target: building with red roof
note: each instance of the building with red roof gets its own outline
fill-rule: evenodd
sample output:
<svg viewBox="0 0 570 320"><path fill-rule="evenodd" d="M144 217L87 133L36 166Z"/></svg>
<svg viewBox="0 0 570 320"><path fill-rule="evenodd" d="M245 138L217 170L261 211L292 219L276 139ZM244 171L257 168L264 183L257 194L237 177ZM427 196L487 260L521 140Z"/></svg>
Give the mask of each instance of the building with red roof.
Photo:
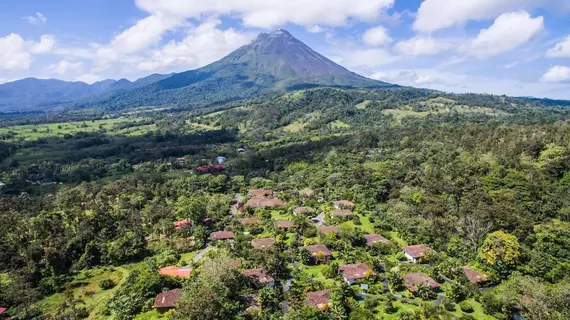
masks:
<svg viewBox="0 0 570 320"><path fill-rule="evenodd" d="M482 284L488 281L488 275L477 271L472 268L468 266L464 266L463 269L465 275L468 279L470 283L478 285L478 284Z"/></svg>
<svg viewBox="0 0 570 320"><path fill-rule="evenodd" d="M403 251L407 259L412 262L415 263L425 258L427 252L428 253L434 253L435 251L429 247L425 245L421 244L422 245L416 245L408 246L403 248Z"/></svg>
<svg viewBox="0 0 570 320"><path fill-rule="evenodd" d="M275 243L277 241L273 238L264 238L262 239L253 239L251 242L252 247L256 248L257 249L268 249L272 247Z"/></svg>
<svg viewBox="0 0 570 320"><path fill-rule="evenodd" d="M241 208L242 213L245 209L250 207L255 209L262 208L268 208L284 206L285 204L284 202L278 199L271 199L259 197L254 197L250 199L249 199L246 204Z"/></svg>
<svg viewBox="0 0 570 320"><path fill-rule="evenodd" d="M261 198L265 197L265 198L269 197L273 197L275 193L274 192L273 190L267 189L253 189L248 192L248 197L261 197Z"/></svg>
<svg viewBox="0 0 570 320"><path fill-rule="evenodd" d="M211 233L209 238L212 240L232 240L234 239L234 235L233 232L229 231L217 231L219 232L215 232Z"/></svg>
<svg viewBox="0 0 570 320"><path fill-rule="evenodd" d="M269 275L264 269L248 269L243 271L244 276L245 276L254 281L260 284L265 285L271 287L273 287L275 284L274 278Z"/></svg>
<svg viewBox="0 0 570 320"><path fill-rule="evenodd" d="M215 165L201 166L196 168L196 171L199 173L205 174L206 173L217 173L221 172L225 170L225 166L220 164L219 165Z"/></svg>
<svg viewBox="0 0 570 320"><path fill-rule="evenodd" d="M390 241L384 237L380 235L376 234L369 234L364 236L366 240L367 244L369 247L373 246L377 244L388 244Z"/></svg>
<svg viewBox="0 0 570 320"><path fill-rule="evenodd" d="M251 218L244 218L237 220L241 223L239 224L245 225L258 224L262 222L257 218L253 217Z"/></svg>
<svg viewBox="0 0 570 320"><path fill-rule="evenodd" d="M298 207L293 210L293 213L295 216L303 214L310 214L316 212L316 211L314 208L310 207Z"/></svg>
<svg viewBox="0 0 570 320"><path fill-rule="evenodd" d="M318 245L310 245L305 247L306 250L310 253L312 258L312 262L315 264L319 263L319 257L323 258L324 262L328 262L332 256L331 252L325 245L321 244L316 244Z"/></svg>
<svg viewBox="0 0 570 320"><path fill-rule="evenodd" d="M348 217L354 214L353 213L351 210L334 210L330 212L330 215L333 217Z"/></svg>
<svg viewBox="0 0 570 320"><path fill-rule="evenodd" d="M308 306L315 307L319 309L324 310L331 306L330 296L331 292L331 290L324 290L322 291L312 292L308 292L307 294L306 305Z"/></svg>
<svg viewBox="0 0 570 320"><path fill-rule="evenodd" d="M437 290L441 285L433 279L422 272L413 273L402 276L407 290L413 293L417 291L421 286L427 285L433 290Z"/></svg>
<svg viewBox="0 0 570 320"><path fill-rule="evenodd" d="M318 234L322 236L327 234L330 233L335 233L335 234L340 232L340 227L336 226L321 226L323 227L318 227L317 230Z"/></svg>
<svg viewBox="0 0 570 320"><path fill-rule="evenodd" d="M175 289L158 294L155 298L154 307L159 310L164 311L175 308L182 295L181 289Z"/></svg>
<svg viewBox="0 0 570 320"><path fill-rule="evenodd" d="M294 227L294 223L292 221L286 220L278 220L274 222L274 224L275 228L280 229L289 229Z"/></svg>
<svg viewBox="0 0 570 320"><path fill-rule="evenodd" d="M180 221L174 222L174 229L177 231L179 231L187 227L189 227L193 224L189 221L187 220L184 220Z"/></svg>
<svg viewBox="0 0 570 320"><path fill-rule="evenodd" d="M354 264L339 266L339 270L342 275L344 279L349 285L353 285L358 279L362 279L370 277L375 277L377 274L367 265L363 263L358 264Z"/></svg>
<svg viewBox="0 0 570 320"><path fill-rule="evenodd" d="M0 315L1 315L7 311L9 309L1 307L0 308Z"/></svg>
<svg viewBox="0 0 570 320"><path fill-rule="evenodd" d="M164 276L168 276L187 279L191 277L192 269L189 267L182 267L171 266L159 269L159 274Z"/></svg>
<svg viewBox="0 0 570 320"><path fill-rule="evenodd" d="M338 201L334 201L333 204L334 205L336 209L351 209L355 207L355 203L351 201L347 200L342 200Z"/></svg>

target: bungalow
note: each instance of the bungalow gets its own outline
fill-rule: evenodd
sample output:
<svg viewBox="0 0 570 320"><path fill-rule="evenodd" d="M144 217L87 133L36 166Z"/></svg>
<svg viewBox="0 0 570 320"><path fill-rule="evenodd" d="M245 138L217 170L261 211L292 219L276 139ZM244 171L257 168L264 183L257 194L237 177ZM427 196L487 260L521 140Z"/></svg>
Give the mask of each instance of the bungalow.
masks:
<svg viewBox="0 0 570 320"><path fill-rule="evenodd" d="M488 281L488 275L477 271L472 268L468 266L464 266L463 269L465 275L471 284L473 284L477 285L482 284Z"/></svg>
<svg viewBox="0 0 570 320"><path fill-rule="evenodd" d="M7 308L0 307L0 316L8 310Z"/></svg>
<svg viewBox="0 0 570 320"><path fill-rule="evenodd" d="M182 295L181 289L175 289L168 291L164 292L157 295L154 302L154 307L160 311L164 312L169 310L175 308Z"/></svg>
<svg viewBox="0 0 570 320"><path fill-rule="evenodd" d="M192 272L192 268L188 267L182 267L170 266L163 268L159 269L159 273L160 275L173 277L186 279L190 278Z"/></svg>
<svg viewBox="0 0 570 320"><path fill-rule="evenodd" d="M318 245L314 245L306 246L305 249L311 254L312 260L312 261L315 265L321 261L317 261L321 258L324 259L324 262L328 262L332 256L331 252L325 245L321 244L316 244Z"/></svg>
<svg viewBox="0 0 570 320"><path fill-rule="evenodd" d="M272 247L275 243L277 241L273 238L265 238L261 239L255 239L251 241L251 245L256 249L268 249Z"/></svg>
<svg viewBox="0 0 570 320"><path fill-rule="evenodd" d="M315 307L321 310L324 310L331 306L330 296L331 292L331 290L322 290L324 291L312 292L308 292L307 295L306 305L308 306Z"/></svg>
<svg viewBox="0 0 570 320"><path fill-rule="evenodd" d="M286 230L294 227L294 223L292 221L286 220L279 220L274 222L274 227L277 229L284 229Z"/></svg>
<svg viewBox="0 0 570 320"><path fill-rule="evenodd" d="M338 201L334 201L333 204L335 208L339 210L342 209L351 209L355 207L355 203L351 202L353 201L345 200L342 200Z"/></svg>
<svg viewBox="0 0 570 320"><path fill-rule="evenodd" d="M371 247L377 244L388 244L390 241L384 237L380 235L376 234L369 234L364 236L366 240L367 246Z"/></svg>
<svg viewBox="0 0 570 320"><path fill-rule="evenodd" d="M212 240L232 240L234 239L234 235L233 232L229 231L217 231L219 232L215 232L211 233L209 238Z"/></svg>
<svg viewBox="0 0 570 320"><path fill-rule="evenodd" d="M285 204L281 200L277 199L271 199L259 197L252 197L240 210L243 212L246 208L251 207L256 209L259 208L269 208L273 207L284 206Z"/></svg>
<svg viewBox="0 0 570 320"><path fill-rule="evenodd" d="M217 173L221 172L225 170L225 166L224 166L220 164L219 165L215 165L201 166L196 168L196 171L199 173L205 174L206 173Z"/></svg>
<svg viewBox="0 0 570 320"><path fill-rule="evenodd" d="M293 210L293 213L295 216L303 214L310 214L315 212L316 211L314 208L310 207L298 207Z"/></svg>
<svg viewBox="0 0 570 320"><path fill-rule="evenodd" d="M274 196L274 191L270 189L253 189L248 192L248 197L250 198L257 197L261 197L261 198L265 197L265 198Z"/></svg>
<svg viewBox="0 0 570 320"><path fill-rule="evenodd" d="M428 285L432 290L436 290L441 286L436 281L422 272L407 274L402 277L404 281L405 286L409 292L415 293L418 289L424 285Z"/></svg>
<svg viewBox="0 0 570 320"><path fill-rule="evenodd" d="M248 269L243 271L243 275L257 283L270 287L273 287L275 284L274 278L267 274L267 272L263 269Z"/></svg>
<svg viewBox="0 0 570 320"><path fill-rule="evenodd" d="M238 220L240 223L241 224L245 226L245 225L258 224L261 222L258 218L243 218Z"/></svg>
<svg viewBox="0 0 570 320"><path fill-rule="evenodd" d="M403 248L403 251L405 255L408 260L414 263L416 263L422 259L424 258L426 253L431 253L435 252L434 250L427 246L422 244L423 245L414 245Z"/></svg>
<svg viewBox="0 0 570 320"><path fill-rule="evenodd" d="M373 277L377 275L369 266L363 263L358 264L344 265L339 267L341 274L346 282L350 285L356 284L356 280L366 278Z"/></svg>
<svg viewBox="0 0 570 320"><path fill-rule="evenodd" d="M175 231L179 231L183 229L191 226L193 224L189 221L187 220L184 220L180 221L174 222L174 229Z"/></svg>
<svg viewBox="0 0 570 320"><path fill-rule="evenodd" d="M319 235L323 236L329 233L335 233L335 234L340 232L340 227L336 226L324 226L316 228Z"/></svg>
<svg viewBox="0 0 570 320"><path fill-rule="evenodd" d="M330 215L333 217L348 217L354 214L353 213L353 212L349 210L334 210L330 212Z"/></svg>

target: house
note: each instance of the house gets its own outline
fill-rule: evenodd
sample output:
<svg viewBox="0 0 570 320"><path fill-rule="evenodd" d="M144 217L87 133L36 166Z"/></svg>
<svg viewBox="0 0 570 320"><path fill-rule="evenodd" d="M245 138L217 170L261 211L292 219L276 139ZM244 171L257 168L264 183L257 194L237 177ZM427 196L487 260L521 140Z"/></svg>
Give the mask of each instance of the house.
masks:
<svg viewBox="0 0 570 320"><path fill-rule="evenodd" d="M358 264L354 264L339 266L339 270L345 281L350 285L356 284L356 280L365 278L374 277L377 275L369 266L363 263Z"/></svg>
<svg viewBox="0 0 570 320"><path fill-rule="evenodd" d="M199 173L205 174L206 173L217 173L221 172L225 170L225 166L220 164L216 165L201 166L196 168L196 171Z"/></svg>
<svg viewBox="0 0 570 320"><path fill-rule="evenodd" d="M318 261L321 257L324 261L322 262L328 262L332 256L331 252L325 245L321 244L316 244L318 245L310 245L305 247L306 250L311 254L312 260L313 263L316 264L322 261Z"/></svg>
<svg viewBox="0 0 570 320"><path fill-rule="evenodd" d="M189 267L182 267L171 266L159 269L159 273L160 275L186 279L190 278L192 271L193 270Z"/></svg>
<svg viewBox="0 0 570 320"><path fill-rule="evenodd" d="M413 246L408 246L402 249L405 255L408 260L414 263L416 263L422 259L424 258L426 253L434 253L435 251L429 247L425 245L411 245Z"/></svg>
<svg viewBox="0 0 570 320"><path fill-rule="evenodd" d="M211 233L209 238L212 240L232 240L234 239L234 235L233 232L229 231L217 231L219 232L215 232Z"/></svg>
<svg viewBox="0 0 570 320"><path fill-rule="evenodd" d="M294 227L294 223L292 221L286 220L279 220L274 222L274 227L277 229L284 229L286 230Z"/></svg>
<svg viewBox="0 0 570 320"><path fill-rule="evenodd" d="M250 199L249 199L245 205L240 209L242 212L247 208L249 207L257 209L258 208L269 208L273 207L284 206L285 204L281 200L277 199L271 199L259 197L254 197Z"/></svg>
<svg viewBox="0 0 570 320"><path fill-rule="evenodd" d="M384 237L380 235L376 234L369 234L364 236L366 240L367 246L371 247L377 244L388 244L390 241Z"/></svg>
<svg viewBox="0 0 570 320"><path fill-rule="evenodd" d="M464 266L463 269L465 275L471 284L473 284L477 285L482 284L488 281L488 275L477 271L472 268L468 266Z"/></svg>
<svg viewBox="0 0 570 320"><path fill-rule="evenodd" d="M310 214L315 212L316 211L314 208L310 207L298 207L293 210L293 213L295 216L303 214Z"/></svg>
<svg viewBox="0 0 570 320"><path fill-rule="evenodd" d="M260 284L270 287L273 287L275 284L274 278L267 274L267 272L263 269L248 269L243 271L243 275L257 283Z"/></svg>
<svg viewBox="0 0 570 320"><path fill-rule="evenodd" d="M178 221L174 222L174 229L175 231L179 231L187 227L189 227L193 224L190 221L186 220L181 220L183 221Z"/></svg>
<svg viewBox="0 0 570 320"><path fill-rule="evenodd" d="M348 217L352 215L353 213L352 211L348 210L334 210L330 212L330 215L333 217Z"/></svg>
<svg viewBox="0 0 570 320"><path fill-rule="evenodd" d="M257 249L266 249L270 248L275 244L276 240L273 238L265 238L261 239L255 239L251 241L252 248L253 247Z"/></svg>
<svg viewBox="0 0 570 320"><path fill-rule="evenodd" d="M428 285L432 290L436 290L441 286L436 281L422 272L407 274L402 277L404 281L405 286L409 292L415 293L418 289L424 285Z"/></svg>
<svg viewBox="0 0 570 320"><path fill-rule="evenodd" d="M6 308L0 307L0 316L5 313L8 309Z"/></svg>
<svg viewBox="0 0 570 320"><path fill-rule="evenodd" d="M157 295L154 302L154 307L160 311L167 311L171 309L175 308L182 295L181 289L175 289L168 291L164 292Z"/></svg>
<svg viewBox="0 0 570 320"><path fill-rule="evenodd" d="M270 189L253 189L248 192L248 197L252 198L255 197L266 198L275 196L274 195L274 191Z"/></svg>
<svg viewBox="0 0 570 320"><path fill-rule="evenodd" d="M335 234L340 232L340 227L336 226L320 226L322 227L318 227L317 230L318 234L322 236L327 234L330 233L335 233Z"/></svg>
<svg viewBox="0 0 570 320"><path fill-rule="evenodd" d="M259 224L261 221L257 218L242 218L244 219L239 219L240 224L244 225Z"/></svg>
<svg viewBox="0 0 570 320"><path fill-rule="evenodd" d="M245 149L243 148L239 148L235 151L239 153L244 153L245 151Z"/></svg>
<svg viewBox="0 0 570 320"><path fill-rule="evenodd" d="M330 297L331 290L322 290L324 291L312 292L308 292L307 295L306 305L308 306L315 307L321 310L325 310L329 307L331 306Z"/></svg>
<svg viewBox="0 0 570 320"><path fill-rule="evenodd" d="M339 210L344 209L351 209L355 207L355 203L352 202L348 200L341 200L339 201L334 201L333 204L335 208Z"/></svg>

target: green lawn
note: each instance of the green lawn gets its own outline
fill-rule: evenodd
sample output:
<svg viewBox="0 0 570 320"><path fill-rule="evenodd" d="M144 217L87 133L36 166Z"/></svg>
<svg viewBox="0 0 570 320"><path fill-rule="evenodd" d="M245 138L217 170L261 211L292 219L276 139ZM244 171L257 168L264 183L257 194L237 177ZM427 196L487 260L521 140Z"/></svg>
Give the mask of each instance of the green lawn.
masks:
<svg viewBox="0 0 570 320"><path fill-rule="evenodd" d="M474 312L469 314L472 316L476 319L479 320L495 320L496 318L486 315L481 304L472 299L467 301L473 306ZM456 311L451 313L456 317L460 317L464 314L468 314L467 313L463 313L459 307L459 305L456 306Z"/></svg>
<svg viewBox="0 0 570 320"><path fill-rule="evenodd" d="M309 275L313 276L313 279L317 281L321 282L325 284L325 286L332 286L335 284L335 280L326 278L323 274L323 270L328 266L325 264L313 266L307 266L299 263L298 265L301 270Z"/></svg>
<svg viewBox="0 0 570 320"><path fill-rule="evenodd" d="M161 313L156 310L153 310L148 312L142 313L138 315L133 319L138 320L159 320L168 319L168 317L164 314Z"/></svg>
<svg viewBox="0 0 570 320"><path fill-rule="evenodd" d="M291 220L292 216L292 213L282 213L282 211L274 210L271 212L271 216L273 220Z"/></svg>

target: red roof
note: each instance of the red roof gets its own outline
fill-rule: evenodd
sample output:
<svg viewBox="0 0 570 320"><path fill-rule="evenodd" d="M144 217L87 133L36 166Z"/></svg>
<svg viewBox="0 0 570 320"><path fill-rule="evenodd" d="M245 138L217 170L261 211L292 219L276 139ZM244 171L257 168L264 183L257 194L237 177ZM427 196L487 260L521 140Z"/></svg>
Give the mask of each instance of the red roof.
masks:
<svg viewBox="0 0 570 320"><path fill-rule="evenodd" d="M307 300L306 304L309 306L319 307L317 306L321 305L326 305L330 304L330 296L331 290L322 290L324 291L312 292L308 292L307 295Z"/></svg>
<svg viewBox="0 0 570 320"><path fill-rule="evenodd" d="M219 240L234 239L234 236L233 232L229 231L217 231L219 232L214 232L210 234L210 239L215 240Z"/></svg>
<svg viewBox="0 0 570 320"><path fill-rule="evenodd" d="M217 171L221 171L225 170L225 166L221 165L212 165L208 166L205 166L197 167L196 170L197 171L201 173L204 173Z"/></svg>
<svg viewBox="0 0 570 320"><path fill-rule="evenodd" d="M244 208L250 207L255 208L268 208L286 205L281 200L277 199L271 199L259 197L252 197L244 206Z"/></svg>
<svg viewBox="0 0 570 320"><path fill-rule="evenodd" d="M4 308L0 307L0 315L7 311L7 308Z"/></svg>
<svg viewBox="0 0 570 320"><path fill-rule="evenodd" d="M188 267L182 267L171 266L160 269L159 270L159 274L162 275L166 276L177 277L186 279L190 278L191 273L192 269Z"/></svg>
<svg viewBox="0 0 570 320"><path fill-rule="evenodd" d="M192 223L191 222L187 220L182 220L184 221L180 221L174 222L174 227L176 231L178 231L186 227L191 226Z"/></svg>
<svg viewBox="0 0 570 320"><path fill-rule="evenodd" d="M303 214L312 213L316 211L314 208L310 207L298 207L294 209L293 212L296 215Z"/></svg>
<svg viewBox="0 0 570 320"><path fill-rule="evenodd" d="M463 270L466 276L471 283L474 284L484 283L484 282L488 281L488 275L477 271L470 267L464 265Z"/></svg>
<svg viewBox="0 0 570 320"><path fill-rule="evenodd" d="M274 222L274 225L276 228L287 229L294 227L294 223L292 221L286 220L279 220Z"/></svg>
<svg viewBox="0 0 570 320"><path fill-rule="evenodd" d="M180 289L176 289L158 294L155 299L154 306L156 308L174 308L179 300L180 300L182 294Z"/></svg>
<svg viewBox="0 0 570 320"><path fill-rule="evenodd" d="M332 256L332 254L328 248L325 245L321 244L316 244L318 245L314 245L306 246L305 249L310 252L312 256L316 256L321 252L323 253L325 257L328 256Z"/></svg>
<svg viewBox="0 0 570 320"><path fill-rule="evenodd" d="M269 189L253 189L249 191L248 194L255 197L268 197L273 195L274 191Z"/></svg>
<svg viewBox="0 0 570 320"><path fill-rule="evenodd" d="M377 274L367 265L363 263L356 264L346 265L340 266L339 269L342 273L344 278L347 280L354 280L368 277L369 276L376 276Z"/></svg>
<svg viewBox="0 0 570 320"><path fill-rule="evenodd" d="M325 226L321 227L318 227L317 229L318 233L322 234L331 233L336 233L340 232L340 227L336 226Z"/></svg>
<svg viewBox="0 0 570 320"><path fill-rule="evenodd" d="M425 284L429 285L433 289L439 288L440 284L438 283L430 277L425 274L421 272L416 273L407 274L402 277L405 283L406 288L410 291L414 292L420 287Z"/></svg>
<svg viewBox="0 0 570 320"><path fill-rule="evenodd" d="M424 257L425 253L428 252L434 252L434 250L427 246L422 244L423 245L414 245L403 248L403 251L415 259L418 259Z"/></svg>
<svg viewBox="0 0 570 320"><path fill-rule="evenodd" d="M266 271L262 269L249 269L243 271L243 274L247 277L262 284L265 284L273 282L275 280L269 275L268 275Z"/></svg>
<svg viewBox="0 0 570 320"><path fill-rule="evenodd" d="M275 244L276 240L273 238L264 238L262 239L255 239L251 241L251 244L254 248L259 249L266 249L271 247Z"/></svg>
<svg viewBox="0 0 570 320"><path fill-rule="evenodd" d="M239 219L239 222L243 225L251 224L255 224L260 223L260 220L257 218L242 218L244 219Z"/></svg>
<svg viewBox="0 0 570 320"><path fill-rule="evenodd" d="M330 212L331 216L340 217L344 217L351 216L353 214L352 211L348 210L334 210Z"/></svg>
<svg viewBox="0 0 570 320"><path fill-rule="evenodd" d="M389 243L389 240L382 236L377 234L368 234L370 235L365 235L365 238L368 246L373 246L374 244L381 243L385 243L385 244Z"/></svg>
<svg viewBox="0 0 570 320"><path fill-rule="evenodd" d="M355 203L351 201L347 200L341 200L339 201L334 201L333 204L334 205L338 207L342 207L351 208L355 206Z"/></svg>

